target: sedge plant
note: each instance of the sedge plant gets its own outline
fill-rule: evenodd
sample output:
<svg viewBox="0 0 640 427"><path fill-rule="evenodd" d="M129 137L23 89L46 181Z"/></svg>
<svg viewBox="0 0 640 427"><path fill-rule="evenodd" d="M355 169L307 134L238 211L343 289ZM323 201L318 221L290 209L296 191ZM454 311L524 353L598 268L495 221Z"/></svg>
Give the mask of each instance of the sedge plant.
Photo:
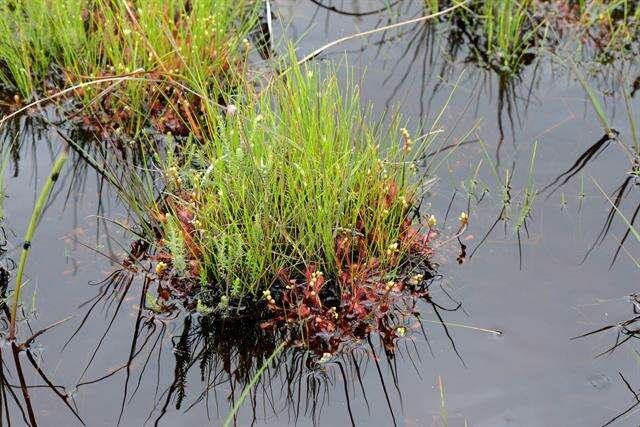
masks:
<svg viewBox="0 0 640 427"><path fill-rule="evenodd" d="M480 65L505 75L517 74L523 64L531 62L537 53L536 49L541 48L545 43L546 34L545 27L547 22L536 13L537 9L535 0L512 1L508 0L494 0L484 1L473 0L466 5L458 9L451 19L457 28L468 40L468 46L471 54ZM425 7L431 11L435 11L449 4L457 4L461 2L455 1L425 0Z"/></svg>
<svg viewBox="0 0 640 427"><path fill-rule="evenodd" d="M127 2L123 0L39 0L17 1L9 0L0 4L0 82L27 100L88 81L126 75L131 78L111 84L81 87L73 91L76 98L84 103L86 115L104 126L110 121L126 123L129 131L138 131L149 124L162 131L188 126L193 131L197 131L198 103L184 93L184 87L197 88L199 92L212 91L226 85L232 86L242 71L248 43L246 38L255 24L256 10L254 3L248 0L207 0L194 2L187 0L151 0Z"/></svg>
<svg viewBox="0 0 640 427"><path fill-rule="evenodd" d="M162 260L156 270L159 275L200 282L203 295L209 294L224 304L258 297L283 275L299 278L311 269L339 282L344 260L341 246L347 237L356 241L362 264L371 261L372 275L382 276L397 269L417 232L411 231L413 226L420 228L414 213L426 186L413 160L420 158L436 134L414 139L404 127L398 114L375 121L370 108L361 107L357 86L349 82L343 91L334 72L304 65L294 65L285 78L277 79L257 99L249 94L232 109L208 119L219 130L202 141L193 137L166 144L166 154L159 156L165 186L153 209L160 224L158 258Z"/></svg>

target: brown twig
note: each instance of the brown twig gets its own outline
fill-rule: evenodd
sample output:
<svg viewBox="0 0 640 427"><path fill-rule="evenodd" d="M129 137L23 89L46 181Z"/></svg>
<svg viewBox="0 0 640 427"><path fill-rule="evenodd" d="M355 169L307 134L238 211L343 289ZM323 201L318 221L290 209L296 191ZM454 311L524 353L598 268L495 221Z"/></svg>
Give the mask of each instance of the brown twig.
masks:
<svg viewBox="0 0 640 427"><path fill-rule="evenodd" d="M470 2L470 0L466 0L453 6L436 13L396 23L366 31L343 37L326 44L307 55L296 63L300 65L315 57L326 50L341 43L380 32L386 31L412 24L421 22L444 15L452 11L461 7Z"/></svg>

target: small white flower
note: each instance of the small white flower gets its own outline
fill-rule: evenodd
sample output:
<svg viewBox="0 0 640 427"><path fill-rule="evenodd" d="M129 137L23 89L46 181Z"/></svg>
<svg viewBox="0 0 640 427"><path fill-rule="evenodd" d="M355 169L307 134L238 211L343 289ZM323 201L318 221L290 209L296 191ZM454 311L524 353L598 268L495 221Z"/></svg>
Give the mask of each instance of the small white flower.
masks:
<svg viewBox="0 0 640 427"><path fill-rule="evenodd" d="M321 364L325 363L331 359L332 355L331 353L327 352L326 351L318 361L319 364Z"/></svg>

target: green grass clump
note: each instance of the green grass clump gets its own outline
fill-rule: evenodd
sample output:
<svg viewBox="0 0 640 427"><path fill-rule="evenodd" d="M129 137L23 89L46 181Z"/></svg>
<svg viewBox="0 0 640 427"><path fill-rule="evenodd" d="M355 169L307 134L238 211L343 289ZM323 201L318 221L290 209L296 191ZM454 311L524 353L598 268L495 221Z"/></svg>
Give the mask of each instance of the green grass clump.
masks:
<svg viewBox="0 0 640 427"><path fill-rule="evenodd" d="M197 101L177 85L182 84L199 93L215 94L241 72L246 51L247 36L255 21L255 8L250 0L143 0L128 2L117 0L10 0L0 3L0 81L28 99L52 89L58 89L94 80L132 74L129 79L80 88L74 93L90 107L88 111L101 123L110 119L117 122L132 121L131 127L138 129L149 119L162 130L169 130L160 121L174 121L173 127L189 124L192 129L197 127L198 104L194 106L189 104Z"/></svg>
<svg viewBox="0 0 640 427"><path fill-rule="evenodd" d="M587 0L565 1L530 0L469 0L451 15L442 18L449 22L449 52L457 52L462 42L475 63L504 75L514 75L545 51L554 51L565 42L575 42L577 50L585 60L608 63L640 54L637 41L640 36L640 4L633 0ZM428 12L434 12L462 2L458 0L423 0Z"/></svg>
<svg viewBox="0 0 640 427"><path fill-rule="evenodd" d="M590 45L595 53L595 59L600 62L609 63L620 58L638 54L637 40L640 35L640 3L633 0L579 0L572 10L574 19L578 24L578 32L585 44Z"/></svg>
<svg viewBox="0 0 640 427"><path fill-rule="evenodd" d="M452 40L465 40L467 48L473 60L481 66L508 75L518 73L522 66L531 62L546 42L546 21L536 13L535 0L512 1L508 0L471 0L462 7L456 10L454 14L446 18L451 24ZM430 13L461 2L445 0L425 0L425 6Z"/></svg>
<svg viewBox="0 0 640 427"><path fill-rule="evenodd" d="M218 131L203 142L190 138L170 147L163 165L166 185L155 215L162 221L160 257L179 269L186 263L186 271L171 274L198 279L204 288L227 301L257 295L276 281L284 272L291 277L301 277L311 268L338 282L347 264L370 267L369 277L381 277L397 268L418 234L411 232L411 209L419 202L421 186L413 160L422 155L431 138L423 138L420 144L414 144L406 130L401 129L398 117L390 118L387 124L372 120L370 111L361 107L357 89L353 86L345 93L341 91L335 75L331 71L321 76L318 70L295 67L284 78L275 82L253 103L238 106L225 116L212 117L211 122L217 123Z"/></svg>
<svg viewBox="0 0 640 427"><path fill-rule="evenodd" d="M503 71L510 72L518 69L523 62L527 62L528 55L532 55L532 51L544 36L540 30L543 26L543 22L534 20L531 8L532 1L524 0L517 2L509 0L494 0L481 2L480 11L481 15L480 20L485 37L484 42L486 54L486 60L489 64L493 62L493 66Z"/></svg>

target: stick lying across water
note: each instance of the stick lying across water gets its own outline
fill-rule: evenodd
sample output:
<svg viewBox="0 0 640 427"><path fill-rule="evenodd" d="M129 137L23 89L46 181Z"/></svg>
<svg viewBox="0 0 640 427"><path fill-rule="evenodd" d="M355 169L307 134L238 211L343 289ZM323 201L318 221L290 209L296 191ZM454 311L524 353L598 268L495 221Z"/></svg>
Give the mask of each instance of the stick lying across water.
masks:
<svg viewBox="0 0 640 427"><path fill-rule="evenodd" d="M0 119L0 125L1 125L12 118L33 107L55 99L75 90L94 85L98 85L104 83L109 83L118 84L127 80L132 80L132 77L136 75L146 73L144 69L140 68L130 73L118 76L104 78L100 78L81 83L67 88L41 99L39 99L5 116Z"/></svg>
<svg viewBox="0 0 640 427"><path fill-rule="evenodd" d="M300 65L312 59L324 51L332 47L347 41L377 33L390 30L404 26L429 20L446 14L469 3L471 0L467 0L460 2L453 6L436 13L396 23L366 31L343 37L333 41L315 50L297 62Z"/></svg>

